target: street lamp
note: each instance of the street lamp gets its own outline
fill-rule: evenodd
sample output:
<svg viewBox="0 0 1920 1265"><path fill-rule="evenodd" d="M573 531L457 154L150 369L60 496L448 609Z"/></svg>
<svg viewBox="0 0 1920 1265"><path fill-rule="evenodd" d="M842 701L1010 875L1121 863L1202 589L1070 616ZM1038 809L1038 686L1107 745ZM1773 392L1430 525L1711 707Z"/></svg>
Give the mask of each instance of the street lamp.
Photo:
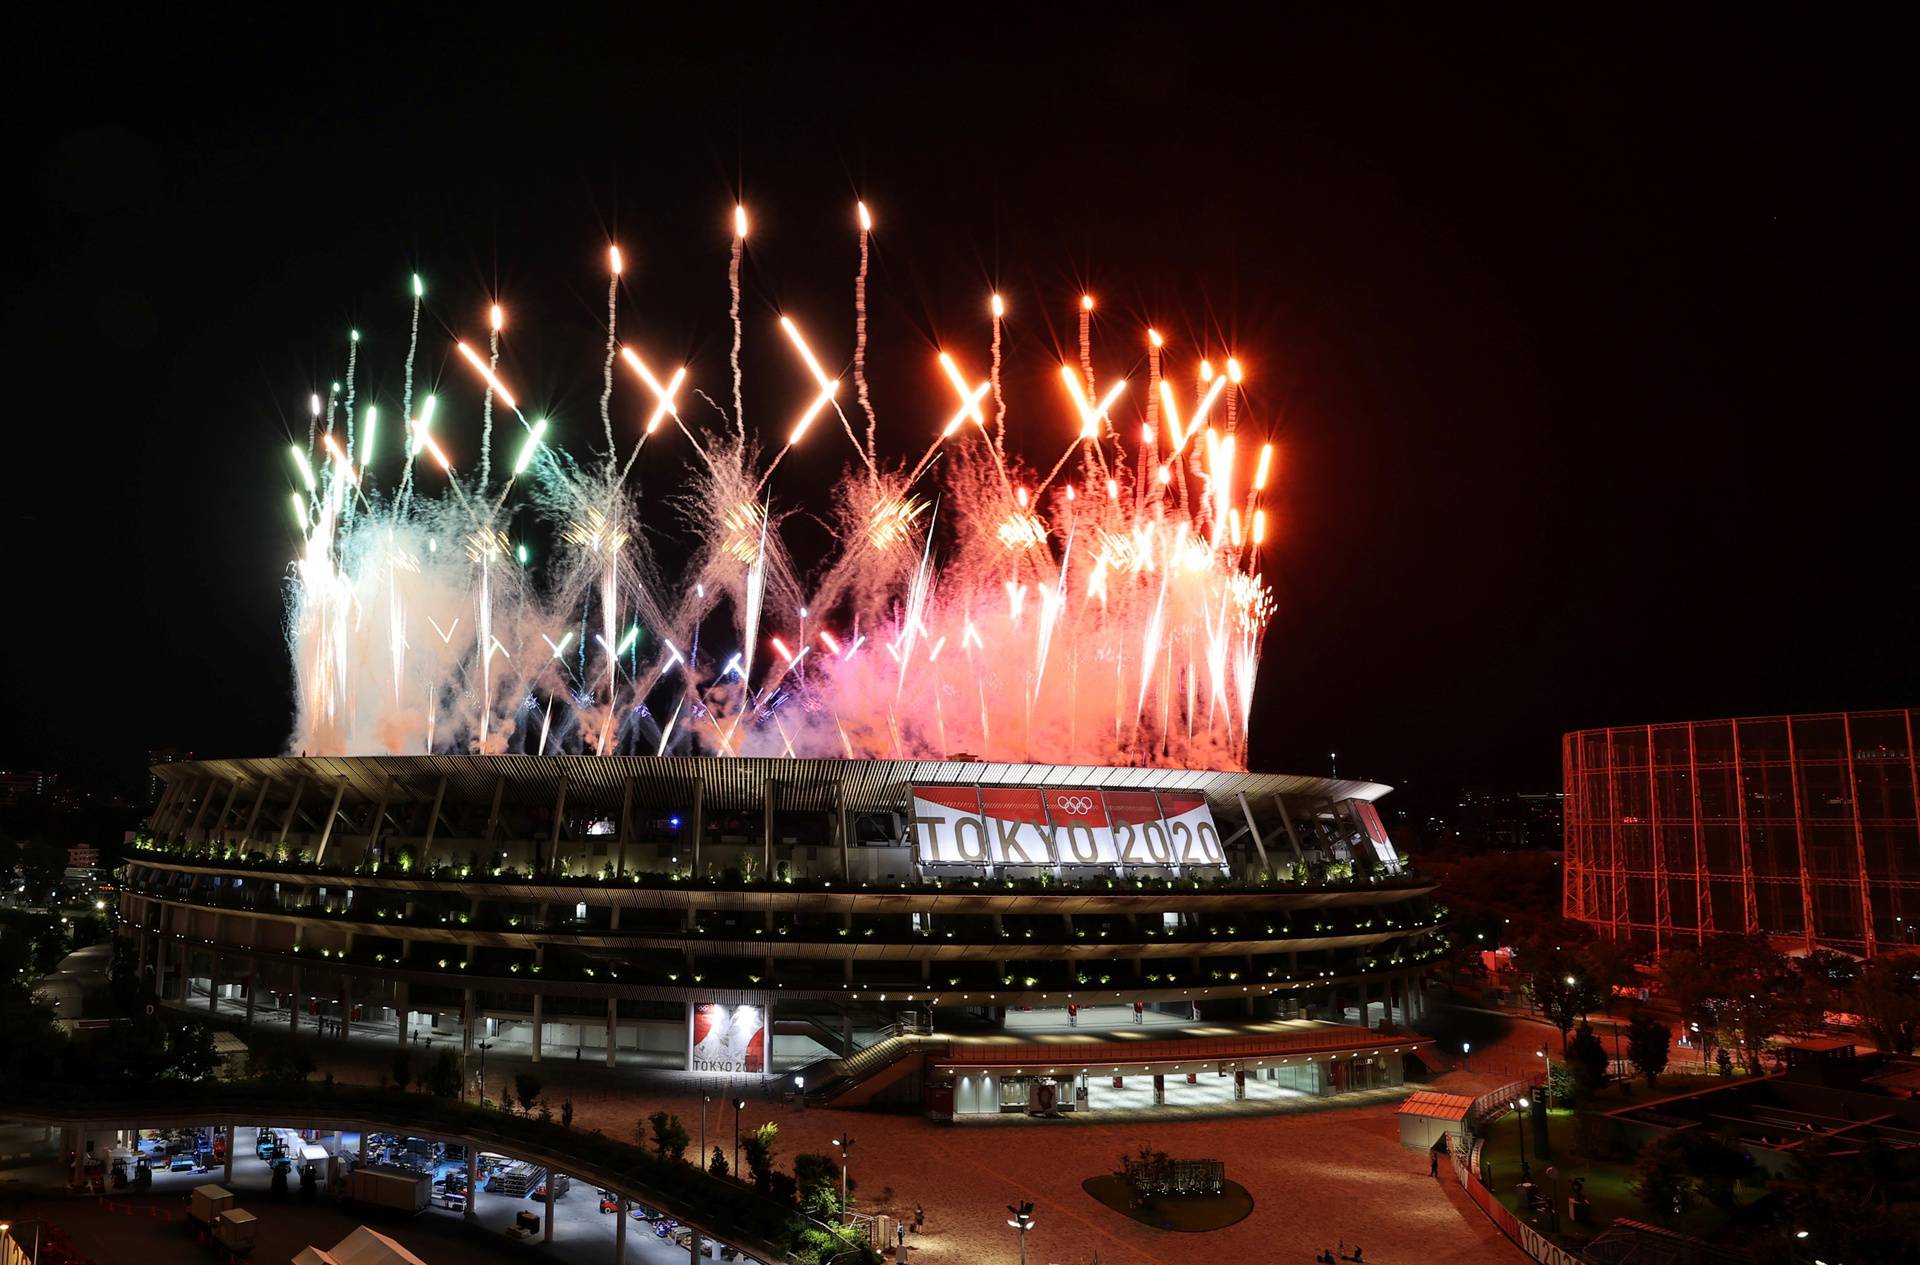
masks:
<svg viewBox="0 0 1920 1265"><path fill-rule="evenodd" d="M805 1108L804 1090L805 1076L796 1074L794 1078L795 1093L797 1108L801 1110Z"/></svg>
<svg viewBox="0 0 1920 1265"><path fill-rule="evenodd" d="M1026 1234L1036 1225L1032 1213L1034 1205L1031 1201L1021 1201L1013 1205L1008 1205L1008 1210L1014 1215L1006 1222L1009 1226L1016 1229L1019 1235L1020 1255L1020 1265L1026 1265L1025 1242Z"/></svg>
<svg viewBox="0 0 1920 1265"><path fill-rule="evenodd" d="M702 1110L700 1120L700 1126L699 1167L703 1168L707 1166L708 1155L705 1143L705 1131L707 1116L707 1109L712 1100L710 1094L703 1094L702 1101Z"/></svg>
<svg viewBox="0 0 1920 1265"><path fill-rule="evenodd" d="M733 1166L732 1173L736 1180L739 1180L739 1158L740 1144L739 1140L740 1114L746 1104L744 1099L736 1099L734 1103L735 1109Z"/></svg>
<svg viewBox="0 0 1920 1265"><path fill-rule="evenodd" d="M1548 1048L1544 1043L1537 1052L1545 1064L1545 1076L1543 1080L1543 1106L1551 1107L1551 1060Z"/></svg>
<svg viewBox="0 0 1920 1265"><path fill-rule="evenodd" d="M849 1185L848 1174L850 1151L855 1141L844 1132L840 1138L834 1140L834 1144L840 1147L842 1162L841 1204L843 1221L848 1220L848 1203Z"/></svg>
<svg viewBox="0 0 1920 1265"><path fill-rule="evenodd" d="M1520 1152L1521 1182L1525 1182L1531 1179L1526 1157L1524 1113L1530 1105L1528 1097L1522 1096L1517 1101L1516 1121L1518 1128Z"/></svg>
<svg viewBox="0 0 1920 1265"><path fill-rule="evenodd" d="M1470 1053L1471 1047L1470 1042L1462 1041L1463 1066L1464 1070L1470 1071Z"/></svg>

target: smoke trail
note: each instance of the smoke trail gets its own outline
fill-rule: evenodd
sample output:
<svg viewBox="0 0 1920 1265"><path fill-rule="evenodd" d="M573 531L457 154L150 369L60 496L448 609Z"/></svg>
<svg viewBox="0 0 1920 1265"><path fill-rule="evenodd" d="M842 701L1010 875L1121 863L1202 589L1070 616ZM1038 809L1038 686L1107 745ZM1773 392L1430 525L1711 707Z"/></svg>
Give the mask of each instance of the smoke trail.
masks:
<svg viewBox="0 0 1920 1265"><path fill-rule="evenodd" d="M875 452L876 420L865 375L865 358L867 339L867 316L866 295L869 266L869 246L871 220L865 205L863 201L857 206L861 226L859 236L859 263L855 286L856 337L853 369L858 400L867 420L865 451L869 465L873 464Z"/></svg>

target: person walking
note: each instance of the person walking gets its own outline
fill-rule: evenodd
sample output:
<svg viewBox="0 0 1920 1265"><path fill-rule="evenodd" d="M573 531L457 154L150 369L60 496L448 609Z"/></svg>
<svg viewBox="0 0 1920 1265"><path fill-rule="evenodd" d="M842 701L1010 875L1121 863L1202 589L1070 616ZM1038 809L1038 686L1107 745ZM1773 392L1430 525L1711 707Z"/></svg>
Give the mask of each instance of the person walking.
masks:
<svg viewBox="0 0 1920 1265"><path fill-rule="evenodd" d="M916 1234L922 1233L924 1229L925 1213L923 1206L916 1204L914 1212L913 1229Z"/></svg>

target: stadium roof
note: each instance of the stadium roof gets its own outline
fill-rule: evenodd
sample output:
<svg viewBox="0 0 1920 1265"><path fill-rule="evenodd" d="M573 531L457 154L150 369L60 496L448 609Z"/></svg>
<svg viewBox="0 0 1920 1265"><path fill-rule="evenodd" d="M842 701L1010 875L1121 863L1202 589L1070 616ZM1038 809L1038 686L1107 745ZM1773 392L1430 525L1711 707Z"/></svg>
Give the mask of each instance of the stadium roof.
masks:
<svg viewBox="0 0 1920 1265"><path fill-rule="evenodd" d="M1272 773L974 761L797 759L765 757L522 755L288 756L201 760L156 765L152 773L166 782L211 779L247 788L263 781L341 783L359 798L399 803L432 797L440 778L447 778L447 792L467 800L492 796L497 779L505 779L508 795L546 794L564 778L570 796L619 803L628 779L634 779L634 807L682 808L678 789L700 778L703 801L710 811L759 807L769 783L777 784L782 807L802 811L828 809L839 787L849 808L900 804L913 784L1047 786L1200 792L1213 801L1281 794L1336 800L1377 800L1392 788L1379 783Z"/></svg>

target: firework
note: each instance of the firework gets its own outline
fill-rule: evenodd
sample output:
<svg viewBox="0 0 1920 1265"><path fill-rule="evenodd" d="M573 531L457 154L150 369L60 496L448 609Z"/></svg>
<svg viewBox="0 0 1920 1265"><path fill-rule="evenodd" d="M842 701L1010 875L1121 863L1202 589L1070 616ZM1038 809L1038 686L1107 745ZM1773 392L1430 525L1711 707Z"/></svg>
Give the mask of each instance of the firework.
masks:
<svg viewBox="0 0 1920 1265"><path fill-rule="evenodd" d="M658 372L615 334L622 255L610 246L607 323L599 413L607 452L582 462L564 450L565 411L528 410L500 376L501 307L491 306L489 345L453 344L466 367L414 402L411 372L424 287L414 283L407 365L398 402L358 389L360 338L351 338L344 384L309 399L310 442L292 445L291 491L300 549L289 579L289 636L300 690L294 748L315 753L469 751L949 758L1227 767L1244 763L1253 685L1274 600L1261 575L1277 459L1253 434L1237 358L1221 373L1182 364L1151 330L1146 390L1092 376L1090 295L1081 297L1079 363L1054 366L1064 390L1022 404L1021 447L1048 450L1038 465L1006 445L1001 296L992 295L991 368L983 382L969 376L964 344L928 357L926 396L903 407L927 452L916 464L891 464L872 449L874 409L867 376L866 247L873 220L861 206L853 375L869 438L863 443L837 405L841 384L791 317L777 322L813 385L771 443L746 429L741 413L739 280L747 219L737 207L728 279L734 409L701 413L698 365ZM773 476L781 458L829 407L840 415L856 455L845 476L796 507ZM782 524L799 507L829 527L838 543L816 574L802 574L787 551ZM525 428L497 483L491 468L491 412L496 401ZM633 472L640 445L670 418L690 441ZM656 530L641 514L643 480L671 482L674 493L648 504L677 520ZM684 566L666 566L653 543L674 535L687 546ZM449 452L480 453L457 474ZM1208 423L1224 398L1228 424ZM382 403L402 409L382 426Z"/></svg>

